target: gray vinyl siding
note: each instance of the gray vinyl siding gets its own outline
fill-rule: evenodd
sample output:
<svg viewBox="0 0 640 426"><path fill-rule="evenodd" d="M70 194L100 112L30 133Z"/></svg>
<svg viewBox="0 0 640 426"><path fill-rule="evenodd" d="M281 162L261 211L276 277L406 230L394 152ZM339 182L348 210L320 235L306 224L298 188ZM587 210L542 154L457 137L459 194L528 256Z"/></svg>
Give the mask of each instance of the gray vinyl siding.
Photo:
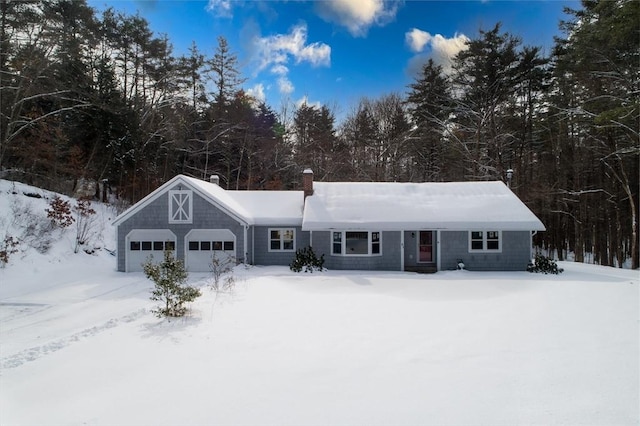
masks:
<svg viewBox="0 0 640 426"><path fill-rule="evenodd" d="M272 226L255 226L252 230L254 246L253 257L253 263L256 265L277 265L286 266L290 265L295 256L295 251L302 248L309 246L309 231L302 231L300 226L282 225L274 225ZM270 243L269 234L269 229L276 228L293 228L295 231L295 248L293 252L269 252Z"/></svg>
<svg viewBox="0 0 640 426"><path fill-rule="evenodd" d="M502 252L498 253L483 252L469 253L469 231L442 231L440 248L441 264L441 270L456 270L458 261L462 260L466 269L481 271L524 271L531 258L531 240L529 231L502 231Z"/></svg>
<svg viewBox="0 0 640 426"><path fill-rule="evenodd" d="M193 220L191 224L169 224L168 190L156 199L126 220L117 227L117 271L125 271L126 237L129 232L134 229L170 229L176 236L176 253L178 258L184 260L185 246L185 236L191 229L228 229L236 236L235 253L236 259L240 262L244 262L244 226L237 220L198 195L194 190L193 195L193 209L192 216ZM169 189L178 189L177 185Z"/></svg>
<svg viewBox="0 0 640 426"><path fill-rule="evenodd" d="M325 261L324 266L329 269L336 270L382 270L399 271L401 268L401 231L382 231L382 255L378 256L335 256L331 254L331 231L314 231L312 235L313 248L315 253L319 256L323 254Z"/></svg>

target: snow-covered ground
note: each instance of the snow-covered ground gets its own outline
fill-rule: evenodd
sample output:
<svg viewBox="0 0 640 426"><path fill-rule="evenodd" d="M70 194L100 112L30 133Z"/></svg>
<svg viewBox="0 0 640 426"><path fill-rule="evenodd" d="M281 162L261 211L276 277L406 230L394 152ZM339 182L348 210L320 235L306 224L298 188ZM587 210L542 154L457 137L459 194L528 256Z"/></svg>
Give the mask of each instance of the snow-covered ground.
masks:
<svg viewBox="0 0 640 426"><path fill-rule="evenodd" d="M237 267L235 292L216 294L210 287L208 274L191 274L190 283L203 288L203 296L192 304L190 317L166 322L149 313L155 303L149 300L150 283L141 273L115 273L115 258L105 250L113 248L113 231L109 225L115 214L110 207L95 205L99 217L94 254L73 253L73 229L56 232L45 255L25 243L0 273L0 425L19 425L488 425L547 424L639 425L640 276L637 271L561 262L565 272L558 276L521 272L487 273L455 271L424 275L410 273L336 272L294 274L285 267ZM23 233L14 212L29 210L36 216L47 207L47 200L23 196L23 186L0 181L0 236ZM51 194L24 186L25 191Z"/></svg>

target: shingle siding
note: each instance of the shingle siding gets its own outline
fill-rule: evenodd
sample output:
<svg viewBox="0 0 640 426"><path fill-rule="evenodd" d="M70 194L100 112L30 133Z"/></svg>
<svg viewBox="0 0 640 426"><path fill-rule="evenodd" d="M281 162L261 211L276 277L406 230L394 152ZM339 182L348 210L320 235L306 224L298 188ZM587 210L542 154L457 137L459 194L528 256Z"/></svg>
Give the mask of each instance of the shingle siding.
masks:
<svg viewBox="0 0 640 426"><path fill-rule="evenodd" d="M254 244L253 259L253 263L257 265L279 265L286 266L290 265L295 256L295 251L309 245L309 232L303 232L300 226L296 227L284 224L286 225L260 226L255 226L252 230ZM289 229L293 228L295 231L295 249L291 252L269 252L270 245L269 230L275 228L285 228Z"/></svg>
<svg viewBox="0 0 640 426"><path fill-rule="evenodd" d="M186 234L193 229L229 229L236 237L236 244L235 248L237 261L244 262L244 226L237 220L198 195L194 190L193 195L192 224L169 224L169 217L168 190L156 199L126 220L117 227L117 271L126 271L126 262L125 258L126 250L126 236L133 229L169 229L177 236L176 249L177 258L184 260ZM169 189L179 189L177 186Z"/></svg>
<svg viewBox="0 0 640 426"><path fill-rule="evenodd" d="M481 271L524 271L531 258L531 240L529 231L502 231L502 251L498 253L480 252L473 253L469 252L469 231L442 231L440 240L441 270L457 269L458 259L463 261L465 269Z"/></svg>
<svg viewBox="0 0 640 426"><path fill-rule="evenodd" d="M314 231L312 236L313 248L315 253L319 256L324 254L325 263L324 266L329 269L338 270L386 270L399 271L401 268L401 258L400 245L401 231L386 231L382 232L382 255L378 256L335 256L331 254L331 231Z"/></svg>

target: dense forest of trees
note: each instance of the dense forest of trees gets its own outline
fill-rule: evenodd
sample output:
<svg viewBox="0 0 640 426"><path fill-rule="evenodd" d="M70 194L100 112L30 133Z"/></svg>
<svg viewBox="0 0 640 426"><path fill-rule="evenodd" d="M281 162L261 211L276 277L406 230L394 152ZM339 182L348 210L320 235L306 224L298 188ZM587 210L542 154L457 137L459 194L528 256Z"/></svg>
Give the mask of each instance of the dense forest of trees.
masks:
<svg viewBox="0 0 640 426"><path fill-rule="evenodd" d="M513 190L545 223L549 231L535 235L539 247L556 251L561 260L570 251L577 260L617 266L630 259L633 269L638 267L638 222L640 131L639 79L640 75L640 2L629 0L604 1L584 0L580 10L568 10L552 53L545 57L539 47L524 45L516 35L502 32L500 25L480 33L454 59L452 71L447 73L433 61L428 61L405 93L388 94L377 99L362 98L339 124L331 108L302 105L290 114L277 112L244 93L237 57L221 34L209 57L194 43L187 55L175 56L168 38L154 35L143 17L126 15L110 9L99 15L82 0L20 1L0 0L0 171L3 176L70 193L81 179L108 183L118 197L133 203L178 173L204 178L218 173L223 187L234 189L299 189L302 169L311 167L319 180L402 181L505 180L506 169L514 170Z"/></svg>

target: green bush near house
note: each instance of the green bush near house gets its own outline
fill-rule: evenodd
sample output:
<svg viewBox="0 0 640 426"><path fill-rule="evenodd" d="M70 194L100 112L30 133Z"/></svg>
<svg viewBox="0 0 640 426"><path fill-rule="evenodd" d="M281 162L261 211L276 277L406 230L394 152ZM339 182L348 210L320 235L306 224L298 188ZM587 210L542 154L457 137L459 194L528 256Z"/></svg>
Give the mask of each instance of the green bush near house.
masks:
<svg viewBox="0 0 640 426"><path fill-rule="evenodd" d="M290 269L295 272L301 272L304 268L304 272L313 272L314 270L323 271L324 259L324 255L320 255L319 259L311 247L309 246L304 248L296 250L296 254L294 259L290 265Z"/></svg>

